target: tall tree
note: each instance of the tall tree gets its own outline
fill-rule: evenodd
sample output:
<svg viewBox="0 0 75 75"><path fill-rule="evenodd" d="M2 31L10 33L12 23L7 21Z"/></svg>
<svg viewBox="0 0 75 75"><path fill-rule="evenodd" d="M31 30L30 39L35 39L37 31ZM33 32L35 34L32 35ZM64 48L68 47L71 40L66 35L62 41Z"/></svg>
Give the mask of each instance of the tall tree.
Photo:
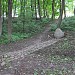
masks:
<svg viewBox="0 0 75 75"><path fill-rule="evenodd" d="M41 20L41 15L40 4L40 0L36 0L38 1L38 11L39 17Z"/></svg>
<svg viewBox="0 0 75 75"><path fill-rule="evenodd" d="M36 4L36 0L35 1L35 7L34 5L35 9L35 16L37 20L37 11L36 6L37 8Z"/></svg>
<svg viewBox="0 0 75 75"><path fill-rule="evenodd" d="M58 24L59 29L62 21L62 20L63 8L62 10L63 6L62 8L63 4L63 0L60 0L60 14Z"/></svg>
<svg viewBox="0 0 75 75"><path fill-rule="evenodd" d="M13 0L14 6L14 18L16 16L16 12L17 4L17 0Z"/></svg>
<svg viewBox="0 0 75 75"><path fill-rule="evenodd" d="M8 39L11 40L12 27L12 0L8 0Z"/></svg>
<svg viewBox="0 0 75 75"><path fill-rule="evenodd" d="M2 7L1 2L3 0L0 0L0 37L2 33L2 20L1 16L2 14L1 13L2 11L1 7L2 9L1 5Z"/></svg>
<svg viewBox="0 0 75 75"><path fill-rule="evenodd" d="M54 9L55 0L52 0L52 20L53 20L55 16Z"/></svg>
<svg viewBox="0 0 75 75"><path fill-rule="evenodd" d="M32 18L33 16L33 0L31 0L31 8Z"/></svg>
<svg viewBox="0 0 75 75"><path fill-rule="evenodd" d="M63 5L64 17L65 19L66 15L65 4L65 0L63 0Z"/></svg>
<svg viewBox="0 0 75 75"><path fill-rule="evenodd" d="M75 6L74 8L74 17L75 15Z"/></svg>
<svg viewBox="0 0 75 75"><path fill-rule="evenodd" d="M45 0L43 0L43 11L44 17L43 15L44 19L46 17L45 12Z"/></svg>
<svg viewBox="0 0 75 75"><path fill-rule="evenodd" d="M24 14L23 13L23 0L20 0L20 15Z"/></svg>

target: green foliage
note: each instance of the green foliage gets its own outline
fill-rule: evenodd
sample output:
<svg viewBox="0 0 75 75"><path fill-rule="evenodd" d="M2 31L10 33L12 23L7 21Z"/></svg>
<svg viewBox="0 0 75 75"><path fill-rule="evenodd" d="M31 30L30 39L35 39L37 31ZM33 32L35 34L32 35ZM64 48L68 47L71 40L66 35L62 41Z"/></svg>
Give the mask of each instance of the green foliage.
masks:
<svg viewBox="0 0 75 75"><path fill-rule="evenodd" d="M24 25L22 21L18 21L17 24L13 24L13 31L16 32L29 33L33 33L41 31L42 26L40 24L41 22L40 21L38 22L33 21L31 22L32 21L28 22L24 22Z"/></svg>
<svg viewBox="0 0 75 75"><path fill-rule="evenodd" d="M51 24L50 30L53 31L55 31L57 28L57 24Z"/></svg>
<svg viewBox="0 0 75 75"><path fill-rule="evenodd" d="M61 26L61 29L66 30L68 30L75 31L75 16L71 17L70 17L63 19L63 20L60 26Z"/></svg>
<svg viewBox="0 0 75 75"><path fill-rule="evenodd" d="M46 23L50 22L46 19L42 19L42 21L38 20L40 21L32 21L34 20L30 21L26 21L25 20L24 25L22 19L14 18L12 20L13 33L12 31L12 38L11 42L13 42L20 39L25 39L32 36L37 33L41 32L44 28ZM8 39L7 30L6 23L4 23L3 26L3 32L4 32L2 36L0 38L0 44L8 43L9 42Z"/></svg>
<svg viewBox="0 0 75 75"><path fill-rule="evenodd" d="M46 24L50 22L50 19L48 18L42 18L41 21L43 24Z"/></svg>
<svg viewBox="0 0 75 75"><path fill-rule="evenodd" d="M25 32L28 33L33 33L41 31L41 26L39 25L35 22L28 22L30 23L26 23L25 28Z"/></svg>
<svg viewBox="0 0 75 75"><path fill-rule="evenodd" d="M27 38L31 36L31 34L27 33L29 34L24 33L24 34L19 32L15 33L15 31L12 35L12 39L11 42L17 41L18 40ZM1 36L0 39L0 44L4 44L9 42L8 37L8 36L9 35L5 34Z"/></svg>
<svg viewBox="0 0 75 75"><path fill-rule="evenodd" d="M12 36L12 41L15 41L21 39L27 38L31 35L30 34L26 34L25 32L24 34L17 32L19 33L13 33Z"/></svg>
<svg viewBox="0 0 75 75"><path fill-rule="evenodd" d="M0 39L0 44L3 44L8 43L7 35L5 34L1 36Z"/></svg>

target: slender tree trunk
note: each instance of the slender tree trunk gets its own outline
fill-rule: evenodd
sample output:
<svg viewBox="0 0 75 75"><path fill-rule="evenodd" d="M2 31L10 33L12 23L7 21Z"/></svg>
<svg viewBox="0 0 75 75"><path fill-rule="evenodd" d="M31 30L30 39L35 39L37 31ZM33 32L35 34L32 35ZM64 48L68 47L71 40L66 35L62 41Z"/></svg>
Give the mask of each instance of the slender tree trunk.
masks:
<svg viewBox="0 0 75 75"><path fill-rule="evenodd" d="M43 0L43 11L44 17L43 15L44 19L46 17L45 12L45 0Z"/></svg>
<svg viewBox="0 0 75 75"><path fill-rule="evenodd" d="M46 18L49 18L47 7L48 1L47 1L45 10Z"/></svg>
<svg viewBox="0 0 75 75"><path fill-rule="evenodd" d="M16 7L17 1L18 0L15 1L14 12L14 18L16 15L16 9L17 5Z"/></svg>
<svg viewBox="0 0 75 75"><path fill-rule="evenodd" d="M74 17L75 15L75 6L74 8Z"/></svg>
<svg viewBox="0 0 75 75"><path fill-rule="evenodd" d="M37 13L36 4L36 0L35 1L35 15L37 21Z"/></svg>
<svg viewBox="0 0 75 75"><path fill-rule="evenodd" d="M24 17L26 14L26 10L25 12L26 8L26 3L25 5L26 0L24 0Z"/></svg>
<svg viewBox="0 0 75 75"><path fill-rule="evenodd" d="M12 0L8 0L8 40L11 41L11 38L12 28L11 24L12 26Z"/></svg>
<svg viewBox="0 0 75 75"><path fill-rule="evenodd" d="M46 9L46 17L49 18L48 11Z"/></svg>
<svg viewBox="0 0 75 75"><path fill-rule="evenodd" d="M62 21L62 18L63 10L62 7L63 6L62 3L63 5L62 1L64 0L60 0L60 14L58 23L58 27L59 29Z"/></svg>
<svg viewBox="0 0 75 75"><path fill-rule="evenodd" d="M8 1L6 0L6 17L8 17Z"/></svg>
<svg viewBox="0 0 75 75"><path fill-rule="evenodd" d="M36 0L38 1L38 11L39 17L41 20L41 15L40 4L40 0Z"/></svg>
<svg viewBox="0 0 75 75"><path fill-rule="evenodd" d="M4 4L3 7L3 11L2 9L3 17L3 24L4 22ZM4 3L4 0L3 1ZM1 6L0 5L0 7L1 7Z"/></svg>
<svg viewBox="0 0 75 75"><path fill-rule="evenodd" d="M22 1L20 0L20 16L22 12Z"/></svg>
<svg viewBox="0 0 75 75"><path fill-rule="evenodd" d="M66 15L65 4L65 0L63 0L63 5L64 17L65 19Z"/></svg>
<svg viewBox="0 0 75 75"><path fill-rule="evenodd" d="M52 0L52 20L55 18L54 7L55 0Z"/></svg>
<svg viewBox="0 0 75 75"><path fill-rule="evenodd" d="M33 0L31 0L31 8L32 18L33 16Z"/></svg>
<svg viewBox="0 0 75 75"><path fill-rule="evenodd" d="M2 9L1 4L1 0L0 1L0 37L2 34L2 22L1 13Z"/></svg>

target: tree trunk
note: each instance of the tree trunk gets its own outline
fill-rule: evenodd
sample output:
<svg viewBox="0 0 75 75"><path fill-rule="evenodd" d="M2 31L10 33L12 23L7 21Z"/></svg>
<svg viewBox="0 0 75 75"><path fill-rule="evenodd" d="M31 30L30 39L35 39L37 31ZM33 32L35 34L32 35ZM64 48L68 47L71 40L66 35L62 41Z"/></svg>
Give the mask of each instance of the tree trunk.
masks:
<svg viewBox="0 0 75 75"><path fill-rule="evenodd" d="M1 0L0 1L0 37L2 34L2 23L1 12L2 10L1 7L2 9L1 4Z"/></svg>
<svg viewBox="0 0 75 75"><path fill-rule="evenodd" d="M14 18L16 15L16 9L17 5L16 7L17 1L18 0L14 1L15 2L14 11Z"/></svg>
<svg viewBox="0 0 75 75"><path fill-rule="evenodd" d="M41 15L40 4L40 0L36 0L38 1L38 11L39 17L41 20Z"/></svg>
<svg viewBox="0 0 75 75"><path fill-rule="evenodd" d="M8 16L8 1L6 0L6 19Z"/></svg>
<svg viewBox="0 0 75 75"><path fill-rule="evenodd" d="M35 15L37 21L37 13L36 4L36 0L35 1Z"/></svg>
<svg viewBox="0 0 75 75"><path fill-rule="evenodd" d="M12 26L12 0L8 0L8 40L11 41L11 38L12 28L11 24Z"/></svg>
<svg viewBox="0 0 75 75"><path fill-rule="evenodd" d="M32 18L33 16L33 0L31 0L31 8Z"/></svg>
<svg viewBox="0 0 75 75"><path fill-rule="evenodd" d="M65 19L66 15L65 4L65 0L63 0L63 5L64 17Z"/></svg>
<svg viewBox="0 0 75 75"><path fill-rule="evenodd" d="M53 0L52 3L52 20L53 20L55 16L54 11L54 4L55 0Z"/></svg>
<svg viewBox="0 0 75 75"><path fill-rule="evenodd" d="M75 6L74 8L74 17L75 15Z"/></svg>
<svg viewBox="0 0 75 75"><path fill-rule="evenodd" d="M23 6L22 3L23 5L23 0L20 0L20 15L24 14L23 13Z"/></svg>
<svg viewBox="0 0 75 75"><path fill-rule="evenodd" d="M48 1L47 1L45 10L46 18L49 18L48 11L47 7Z"/></svg>
<svg viewBox="0 0 75 75"><path fill-rule="evenodd" d="M4 5L2 5L3 9L2 11L3 15L3 22L1 23L4 23ZM4 3L4 0L3 1ZM0 7L1 7L1 6L0 5Z"/></svg>
<svg viewBox="0 0 75 75"><path fill-rule="evenodd" d="M45 12L45 0L43 0L43 11L44 17L43 15L44 19L46 17Z"/></svg>
<svg viewBox="0 0 75 75"><path fill-rule="evenodd" d="M60 14L58 23L58 27L59 29L62 21L62 19L63 9L62 5L63 7L63 0L60 0Z"/></svg>

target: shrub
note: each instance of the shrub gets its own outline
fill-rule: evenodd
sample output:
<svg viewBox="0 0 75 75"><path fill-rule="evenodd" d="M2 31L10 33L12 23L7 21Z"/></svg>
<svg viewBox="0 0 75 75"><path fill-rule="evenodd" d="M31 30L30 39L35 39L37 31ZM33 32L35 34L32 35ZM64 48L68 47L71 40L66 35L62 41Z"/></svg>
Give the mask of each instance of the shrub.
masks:
<svg viewBox="0 0 75 75"><path fill-rule="evenodd" d="M15 23L13 18L12 25L13 29L12 34L12 41L11 39L12 42L17 40L27 38L34 35L35 34L42 31L43 30L45 26L44 25L45 22L44 21L40 21L40 19L37 23L37 21L32 21L34 20L30 21L27 22L26 20L23 24L23 21L20 19L15 18L17 19ZM6 43L10 42L8 40L8 36L7 32L8 34L7 29L6 23L4 23L3 28L3 34L0 38L0 44Z"/></svg>
<svg viewBox="0 0 75 75"><path fill-rule="evenodd" d="M51 24L50 29L51 31L55 31L57 28L57 24Z"/></svg>
<svg viewBox="0 0 75 75"><path fill-rule="evenodd" d="M42 18L41 21L43 24L46 24L50 22L50 19L48 18Z"/></svg>
<svg viewBox="0 0 75 75"><path fill-rule="evenodd" d="M75 31L75 16L71 16L73 17L70 17L63 19L61 25L60 24L61 28L61 29L66 30L70 30Z"/></svg>

